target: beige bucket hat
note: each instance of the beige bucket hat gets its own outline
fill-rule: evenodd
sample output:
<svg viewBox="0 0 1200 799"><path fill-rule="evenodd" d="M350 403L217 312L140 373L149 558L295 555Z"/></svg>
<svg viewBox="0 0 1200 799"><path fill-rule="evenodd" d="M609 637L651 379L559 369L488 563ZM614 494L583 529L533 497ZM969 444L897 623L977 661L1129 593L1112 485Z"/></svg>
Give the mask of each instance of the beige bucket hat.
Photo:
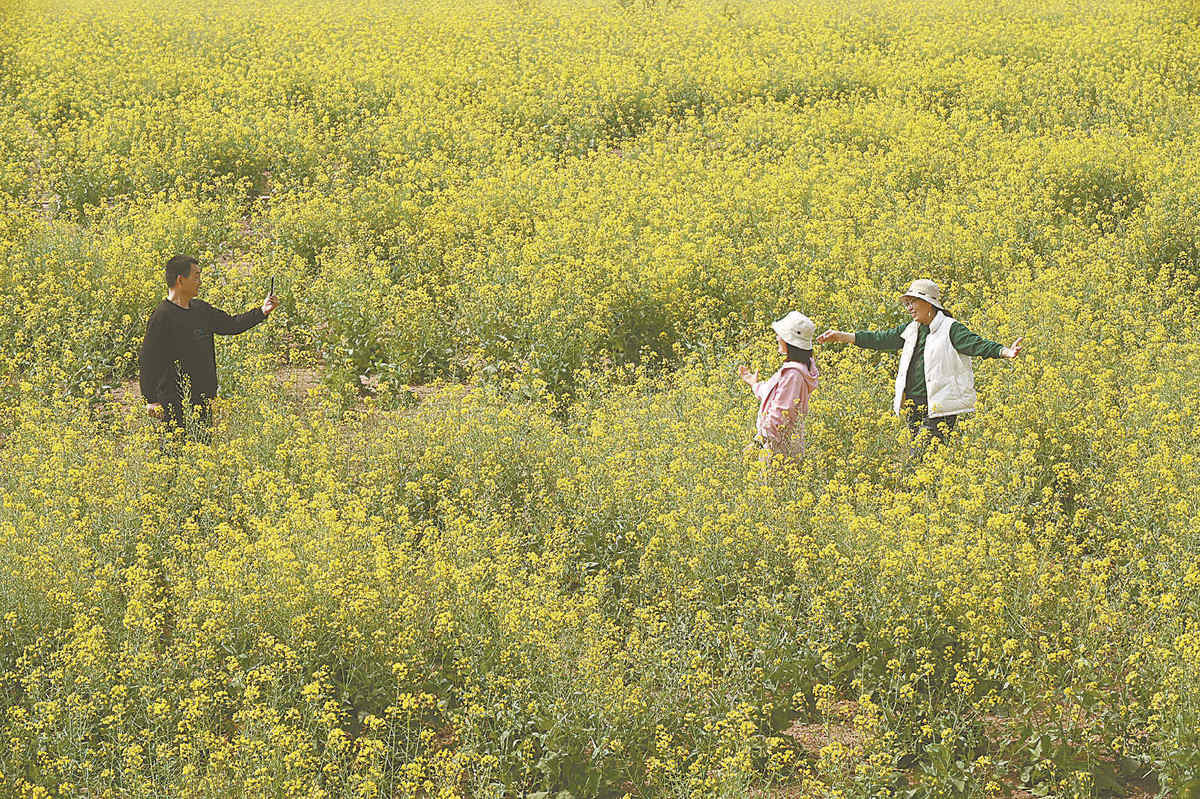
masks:
<svg viewBox="0 0 1200 799"><path fill-rule="evenodd" d="M791 311L782 318L772 322L771 326L778 336L791 345L802 349L811 350L813 346L813 339L815 332L815 323L805 315L797 311Z"/></svg>
<svg viewBox="0 0 1200 799"><path fill-rule="evenodd" d="M934 281L927 279L917 279L912 282L907 290L901 297L911 297L927 301L936 308L940 310L945 310L940 301L940 289Z"/></svg>

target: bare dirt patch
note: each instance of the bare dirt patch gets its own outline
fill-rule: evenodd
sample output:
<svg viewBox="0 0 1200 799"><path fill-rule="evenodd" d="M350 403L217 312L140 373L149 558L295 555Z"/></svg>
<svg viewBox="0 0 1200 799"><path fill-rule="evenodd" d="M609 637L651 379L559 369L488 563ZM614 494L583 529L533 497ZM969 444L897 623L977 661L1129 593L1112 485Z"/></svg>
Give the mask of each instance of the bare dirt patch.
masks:
<svg viewBox="0 0 1200 799"><path fill-rule="evenodd" d="M276 370L275 375L285 393L295 400L300 401L306 400L311 390L317 389L322 385L323 377L321 370L315 367L308 367L288 366Z"/></svg>
<svg viewBox="0 0 1200 799"><path fill-rule="evenodd" d="M140 385L137 379L129 379L122 381L112 388L111 393L112 400L118 404L123 411L136 407L141 407L144 403L141 393Z"/></svg>
<svg viewBox="0 0 1200 799"><path fill-rule="evenodd" d="M863 744L865 739L861 732L854 727L852 721L858 707L854 701L844 700L834 704L830 712L830 721L814 723L803 723L796 721L782 734L795 740L799 747L814 757L819 756L821 750L831 743L839 743L849 748Z"/></svg>

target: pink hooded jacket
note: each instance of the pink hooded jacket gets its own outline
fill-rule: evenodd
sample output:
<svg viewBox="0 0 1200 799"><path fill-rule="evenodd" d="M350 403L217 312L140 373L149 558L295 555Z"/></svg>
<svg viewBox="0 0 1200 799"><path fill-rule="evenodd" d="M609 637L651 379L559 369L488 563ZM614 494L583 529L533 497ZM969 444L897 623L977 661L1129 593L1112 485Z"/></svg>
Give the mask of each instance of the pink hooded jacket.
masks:
<svg viewBox="0 0 1200 799"><path fill-rule="evenodd" d="M817 388L819 372L814 358L808 367L793 361L787 361L767 380L754 383L751 388L760 401L756 425L757 431L764 439L772 451L792 455L802 454L805 448L804 423L808 408L808 396Z"/></svg>

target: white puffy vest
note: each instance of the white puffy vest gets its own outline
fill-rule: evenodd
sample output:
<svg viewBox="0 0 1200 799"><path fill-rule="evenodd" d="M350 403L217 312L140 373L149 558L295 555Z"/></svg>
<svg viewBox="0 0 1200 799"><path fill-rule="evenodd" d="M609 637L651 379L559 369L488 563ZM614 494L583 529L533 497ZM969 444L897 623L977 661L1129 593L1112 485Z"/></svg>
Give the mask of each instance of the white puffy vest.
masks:
<svg viewBox="0 0 1200 799"><path fill-rule="evenodd" d="M924 365L928 402L928 417L936 418L975 411L976 394L974 384L972 357L959 354L950 341L950 330L955 320L939 310L930 325L924 348ZM912 358L918 336L919 324L915 319L901 333L904 343L895 384L894 410L898 415L901 411L908 368Z"/></svg>

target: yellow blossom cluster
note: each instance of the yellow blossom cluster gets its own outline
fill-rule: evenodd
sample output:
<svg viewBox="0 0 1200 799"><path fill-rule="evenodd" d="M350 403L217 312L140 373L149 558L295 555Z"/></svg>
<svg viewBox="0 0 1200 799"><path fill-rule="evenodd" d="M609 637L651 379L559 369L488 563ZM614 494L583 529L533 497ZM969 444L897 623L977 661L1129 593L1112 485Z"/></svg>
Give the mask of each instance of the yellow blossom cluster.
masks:
<svg viewBox="0 0 1200 799"><path fill-rule="evenodd" d="M1089 5L1016 1L469 0L465 3L262 0L0 0L0 796L355 797L1011 796L1194 795L1200 778L1200 442L1191 430L1200 407L1200 20L1194 3L1108 0ZM919 461L889 407L896 357L820 346L803 460L768 469L747 453L756 404L733 371L743 361L768 375L780 362L767 321L798 308L824 329L880 329L902 321L898 292L917 276L937 280L954 315L984 337L1028 347L1015 362L976 360L979 411ZM205 299L234 312L257 305L272 277L283 304L264 326L217 342L221 390L210 441L169 442L143 412L134 377L147 315L163 293L162 262L181 251L201 257Z"/></svg>

